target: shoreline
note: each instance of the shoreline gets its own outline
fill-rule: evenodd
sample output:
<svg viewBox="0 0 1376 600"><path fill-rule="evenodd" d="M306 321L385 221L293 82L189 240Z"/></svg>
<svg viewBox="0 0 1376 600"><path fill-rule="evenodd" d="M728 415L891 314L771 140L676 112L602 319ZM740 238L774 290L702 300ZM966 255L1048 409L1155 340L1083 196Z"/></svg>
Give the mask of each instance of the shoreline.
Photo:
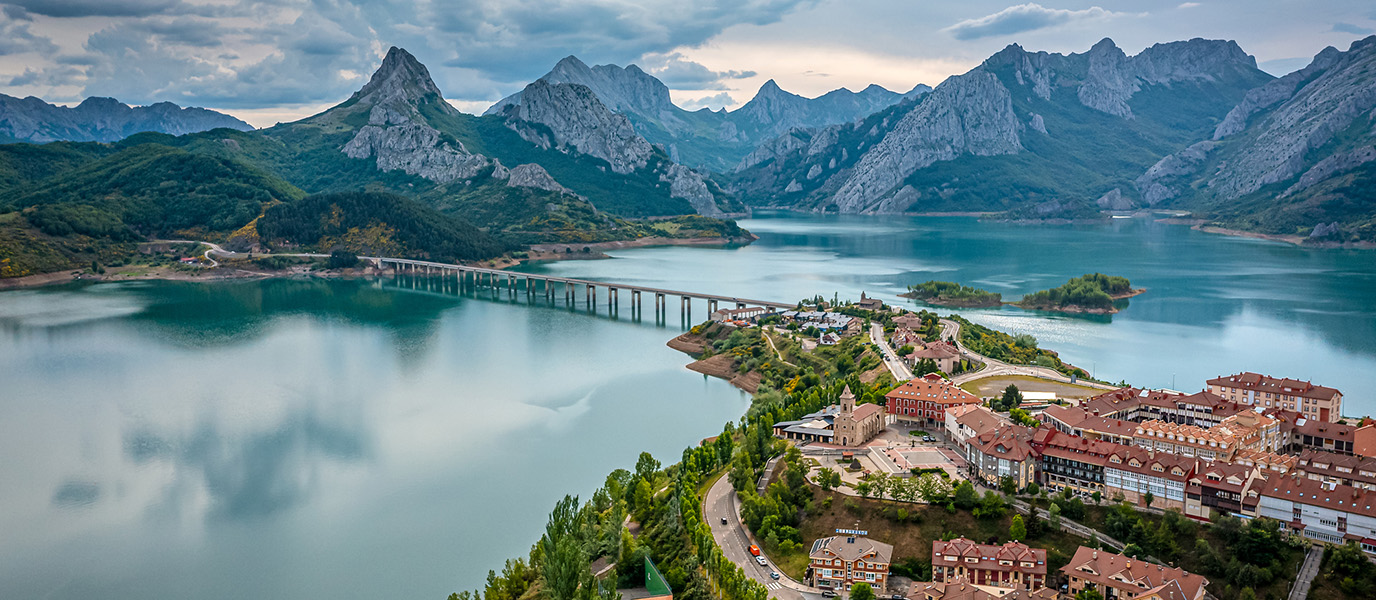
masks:
<svg viewBox="0 0 1376 600"><path fill-rule="evenodd" d="M1085 314L1108 315L1119 313L1119 309L1115 306L1106 309L1100 308L1086 308L1074 305L1069 305L1064 307L1052 308L1044 308L1023 306L1021 303L1005 303L1014 306L1024 310L1032 310L1044 312L1050 312L1070 314ZM1114 302L1125 299L1131 298L1142 294L1146 292L1147 288L1137 288L1126 293L1109 296Z"/></svg>
<svg viewBox="0 0 1376 600"><path fill-rule="evenodd" d="M106 274L95 274L86 269L69 269L14 278L0 279L0 291L37 288L60 285L80 281L105 282L155 280L178 281L218 281L258 279L306 275L318 277L355 277L381 275L381 271L366 266L354 273L329 270L313 270L287 269L280 271L252 271L222 263L220 266L203 268L199 271L178 271L172 266L153 267L137 265L107 268ZM650 237L631 240L582 244L563 244L531 245L528 258L516 259L505 257L483 261L468 261L460 264L468 266L485 266L505 270L525 263L564 260L591 260L612 258L601 250L664 246L692 246L709 247L751 243L759 238L753 234L748 237L728 238L678 238ZM563 252L563 248L578 248L570 252ZM591 250L586 253L581 252L584 246ZM268 253L258 256L269 257L274 254Z"/></svg>

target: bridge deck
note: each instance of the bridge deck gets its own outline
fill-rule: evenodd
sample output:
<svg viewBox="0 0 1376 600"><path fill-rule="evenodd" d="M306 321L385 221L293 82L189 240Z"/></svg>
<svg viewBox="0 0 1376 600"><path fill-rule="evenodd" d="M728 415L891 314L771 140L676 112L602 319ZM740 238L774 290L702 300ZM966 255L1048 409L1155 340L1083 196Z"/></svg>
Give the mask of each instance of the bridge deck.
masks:
<svg viewBox="0 0 1376 600"><path fill-rule="evenodd" d="M499 269L459 265L420 260L377 257L359 257L360 259L383 263L403 264L435 268L443 270L452 270L488 274L511 277L519 277L550 282L559 282L568 285L581 285L619 290L624 289L662 295L670 295L693 299L699 299L784 309L794 308L796 304L712 294L700 293L635 285L516 272Z"/></svg>

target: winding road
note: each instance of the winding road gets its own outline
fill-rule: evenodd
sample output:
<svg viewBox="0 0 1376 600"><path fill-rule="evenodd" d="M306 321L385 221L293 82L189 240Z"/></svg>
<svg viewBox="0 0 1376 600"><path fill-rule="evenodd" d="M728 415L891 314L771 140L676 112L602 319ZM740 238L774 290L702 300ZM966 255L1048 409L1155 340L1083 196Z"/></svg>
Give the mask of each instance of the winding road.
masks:
<svg viewBox="0 0 1376 600"><path fill-rule="evenodd" d="M1115 390L1119 387L1086 380L1075 380L1053 369L1038 366L1024 365L1016 365L990 358L973 351L960 342L960 323L947 319L940 319L942 339L952 339L961 352L984 363L986 368L974 372L962 374L951 378L952 383L958 385L971 381L991 377L1020 375L1040 378L1105 390Z"/></svg>
<svg viewBox="0 0 1376 600"><path fill-rule="evenodd" d="M703 502L704 515L712 531L713 537L727 559L741 567L749 577L763 584L768 591L769 597L781 600L823 600L819 589L810 587L796 581L781 573L778 580L770 578L770 572L777 570L771 560L769 566L760 566L749 552L749 547L753 542L740 518L738 501L728 476L722 475L709 490Z"/></svg>

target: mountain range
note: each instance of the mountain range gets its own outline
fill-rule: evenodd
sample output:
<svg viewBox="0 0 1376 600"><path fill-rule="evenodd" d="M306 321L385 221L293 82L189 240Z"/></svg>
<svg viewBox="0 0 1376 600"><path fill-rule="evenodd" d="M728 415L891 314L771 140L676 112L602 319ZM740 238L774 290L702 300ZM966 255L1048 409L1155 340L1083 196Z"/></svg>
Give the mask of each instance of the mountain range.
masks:
<svg viewBox="0 0 1376 600"><path fill-rule="evenodd" d="M1226 227L1333 242L1376 242L1376 126L1376 36L1355 42L1347 52L1328 47L1306 68L1277 79L1257 69L1255 61L1233 42L1199 39L1155 45L1129 57L1106 38L1082 54L1031 52L1012 44L967 73L951 77L925 96L906 100L853 123L792 131L762 144L732 170L730 187L749 205L847 213L1002 212L1007 218L1032 220L1098 218L1102 211L1175 210Z"/></svg>
<svg viewBox="0 0 1376 600"><path fill-rule="evenodd" d="M112 98L90 97L74 107L57 106L34 97L21 98L0 94L0 143L71 141L114 142L140 132L155 132L179 135L219 128L229 128L245 131L254 129L250 125L231 116L201 108L183 108L167 101L146 106L132 107Z"/></svg>
<svg viewBox="0 0 1376 600"><path fill-rule="evenodd" d="M784 91L772 79L766 82L749 102L734 111L702 109L690 112L672 103L669 88L659 80L636 66L599 65L590 67L572 55L562 60L540 79L552 84L571 83L588 87L609 109L628 116L636 131L652 143L663 147L671 158L689 166L720 171L727 170L764 141L796 128L815 128L855 120L901 101L930 91L930 87L920 84L904 95L871 84L858 93L842 88L812 99ZM524 92L517 92L493 105L485 114L498 114L509 106L521 103Z"/></svg>
<svg viewBox="0 0 1376 600"><path fill-rule="evenodd" d="M635 66L588 66L572 57L479 116L462 113L447 103L425 67L406 51L392 47L366 85L340 104L309 118L256 131L218 113L161 104L138 109L95 98L69 110L26 98L4 123L13 139L73 139L45 144L0 143L0 260L0 277L60 269L129 249L129 243L151 237L200 237L239 247L343 248L459 260L481 260L533 243L583 243L655 236L744 236L730 218L756 207L847 213L999 212L1003 218L1025 220L1102 218L1103 211L1173 211L1227 227L1310 238L1322 242L1376 242L1376 40L1374 35L1343 51L1327 47L1306 68L1275 79L1233 42L1201 39L1158 44L1130 57L1106 38L1081 54L1036 53L1012 44L967 72L902 95L872 85L857 94L841 89L811 100L785 92L771 81L737 111L683 110L672 104L666 85Z"/></svg>
<svg viewBox="0 0 1376 600"><path fill-rule="evenodd" d="M425 67L403 49L392 48L365 86L339 105L302 120L253 131L224 128L178 136L143 132L112 143L0 144L0 257L27 249L28 265L10 261L10 275L66 268L89 259L77 249L111 246L151 237L190 237L223 241L233 247L333 247L455 260L485 259L533 242L587 243L653 236L744 236L734 222L705 218L743 211L743 206L707 175L675 163L636 133L625 116L609 111L586 86L538 81L524 89L522 103L496 115L479 117L458 112L446 101Z"/></svg>

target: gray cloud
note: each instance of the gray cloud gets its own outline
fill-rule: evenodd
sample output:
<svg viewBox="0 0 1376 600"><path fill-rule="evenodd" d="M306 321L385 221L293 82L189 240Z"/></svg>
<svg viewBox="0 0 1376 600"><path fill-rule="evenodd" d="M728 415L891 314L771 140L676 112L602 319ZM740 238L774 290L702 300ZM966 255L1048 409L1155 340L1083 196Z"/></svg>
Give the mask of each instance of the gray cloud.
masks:
<svg viewBox="0 0 1376 600"><path fill-rule="evenodd" d="M730 89L725 84L726 80L750 78L757 74L753 71L740 71L734 70L714 71L699 63L688 60L679 52L667 54L651 54L644 57L638 63L645 71L659 79L670 88L690 90L721 90Z"/></svg>
<svg viewBox="0 0 1376 600"><path fill-rule="evenodd" d="M1376 32L1376 30L1348 23L1340 23L1335 24L1332 29L1333 32L1353 34L1356 35L1368 35Z"/></svg>
<svg viewBox="0 0 1376 600"><path fill-rule="evenodd" d="M179 0L8 0L5 4L19 8L31 13L46 16L63 18L96 16L103 17L140 17L171 12L183 5Z"/></svg>
<svg viewBox="0 0 1376 600"><path fill-rule="evenodd" d="M58 51L58 47L48 38L30 32L30 24L22 22L0 22L0 56L33 52L44 54L50 54Z"/></svg>
<svg viewBox="0 0 1376 600"><path fill-rule="evenodd" d="M44 46L43 53L60 57L23 64L33 70L15 78L19 85L59 79L72 81L70 67L83 68L83 94L111 96L141 104L162 100L227 108L252 108L343 100L375 68L388 45L405 47L430 67L439 87L455 100L492 100L539 76L560 58L575 53L592 63L626 63L642 57L659 57L659 66L670 85L723 90L722 80L750 76L738 71L716 72L668 53L679 47L699 45L731 26L741 24L765 25L817 0L643 0L465 0L419 4L404 0L247 0L209 6L176 0L0 0L8 13L56 18L105 16L110 24L86 38L81 52ZM0 43L0 54L33 50L38 41L14 35ZM242 18L217 20L212 16L234 16Z"/></svg>
<svg viewBox="0 0 1376 600"><path fill-rule="evenodd" d="M1035 3L1027 3L1008 7L996 13L973 19L964 20L944 29L959 40L970 40L988 37L1008 35L1062 25L1073 22L1104 19L1118 14L1096 6L1081 10L1050 9Z"/></svg>

